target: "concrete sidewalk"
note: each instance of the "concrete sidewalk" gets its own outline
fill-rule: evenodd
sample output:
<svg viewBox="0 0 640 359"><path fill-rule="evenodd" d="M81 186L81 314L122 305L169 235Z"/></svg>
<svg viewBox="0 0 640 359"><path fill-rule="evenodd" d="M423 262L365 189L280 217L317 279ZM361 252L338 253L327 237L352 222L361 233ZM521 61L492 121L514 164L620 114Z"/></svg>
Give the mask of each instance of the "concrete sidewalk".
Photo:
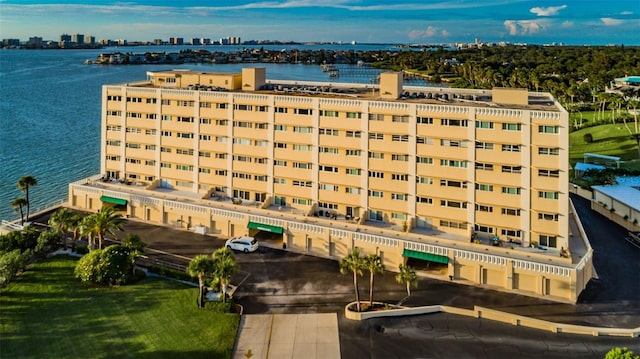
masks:
<svg viewBox="0 0 640 359"><path fill-rule="evenodd" d="M337 314L332 312L325 314L269 314L243 315L240 324L239 332L233 357L237 359L254 358L300 358L311 359L316 358L329 359L340 358L340 349Z"/></svg>

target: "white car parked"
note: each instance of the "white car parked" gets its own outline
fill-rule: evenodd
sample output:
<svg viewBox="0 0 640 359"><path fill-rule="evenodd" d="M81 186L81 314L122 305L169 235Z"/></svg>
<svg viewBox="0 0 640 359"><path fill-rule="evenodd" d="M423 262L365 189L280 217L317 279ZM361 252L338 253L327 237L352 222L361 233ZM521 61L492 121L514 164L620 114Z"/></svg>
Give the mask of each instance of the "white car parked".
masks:
<svg viewBox="0 0 640 359"><path fill-rule="evenodd" d="M253 252L257 250L259 246L257 241L255 238L247 236L242 236L244 237L232 238L226 241L225 246L233 250L241 251L246 252Z"/></svg>

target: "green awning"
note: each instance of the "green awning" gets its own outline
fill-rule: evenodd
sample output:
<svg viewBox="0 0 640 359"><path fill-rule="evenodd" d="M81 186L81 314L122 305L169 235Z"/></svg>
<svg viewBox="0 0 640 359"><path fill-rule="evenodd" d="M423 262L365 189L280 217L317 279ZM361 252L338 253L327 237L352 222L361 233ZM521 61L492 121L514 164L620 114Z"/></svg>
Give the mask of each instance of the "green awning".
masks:
<svg viewBox="0 0 640 359"><path fill-rule="evenodd" d="M255 229L259 230L274 233L281 234L283 233L283 229L282 227L264 224L262 224L254 222L249 222L248 224L248 228L251 229Z"/></svg>
<svg viewBox="0 0 640 359"><path fill-rule="evenodd" d="M439 255L428 253L421 252L407 249L404 249L403 254L404 257L413 258L418 259L425 260L437 263L448 264L448 257L446 256Z"/></svg>
<svg viewBox="0 0 640 359"><path fill-rule="evenodd" d="M127 200L103 195L100 198L101 201L118 205L127 205Z"/></svg>

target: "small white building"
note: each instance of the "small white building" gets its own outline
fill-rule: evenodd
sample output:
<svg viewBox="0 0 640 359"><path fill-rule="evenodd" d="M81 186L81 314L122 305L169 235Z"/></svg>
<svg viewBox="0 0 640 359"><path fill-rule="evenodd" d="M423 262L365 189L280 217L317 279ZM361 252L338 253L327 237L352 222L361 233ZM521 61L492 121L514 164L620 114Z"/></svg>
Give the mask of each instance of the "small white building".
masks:
<svg viewBox="0 0 640 359"><path fill-rule="evenodd" d="M593 192L593 200L608 209L612 217L619 216L623 221L623 225L630 230L638 230L640 221L640 177L616 177L617 185L610 185L592 186Z"/></svg>

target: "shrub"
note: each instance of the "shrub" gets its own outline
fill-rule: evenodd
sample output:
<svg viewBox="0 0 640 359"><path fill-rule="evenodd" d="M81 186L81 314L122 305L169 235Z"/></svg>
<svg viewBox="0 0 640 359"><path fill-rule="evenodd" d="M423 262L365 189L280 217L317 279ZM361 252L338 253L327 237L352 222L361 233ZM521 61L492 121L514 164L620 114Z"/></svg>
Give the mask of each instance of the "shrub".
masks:
<svg viewBox="0 0 640 359"><path fill-rule="evenodd" d="M83 256L77 263L74 273L76 277L84 281L102 284L118 285L126 283L129 278L132 274L131 272L130 253L128 249L119 245L114 245L106 248L94 250Z"/></svg>
<svg viewBox="0 0 640 359"><path fill-rule="evenodd" d="M0 255L0 287L4 287L9 282L19 273L20 273L29 262L33 256L33 251L29 249L23 252L19 249L15 249Z"/></svg>
<svg viewBox="0 0 640 359"><path fill-rule="evenodd" d="M625 215L624 218L625 221L629 219L629 216L627 215Z"/></svg>
<svg viewBox="0 0 640 359"><path fill-rule="evenodd" d="M613 207L611 207L610 210L611 213L615 212L615 208Z"/></svg>
<svg viewBox="0 0 640 359"><path fill-rule="evenodd" d="M592 143L593 141L593 135L591 133L587 133L583 135L583 140L587 143Z"/></svg>
<svg viewBox="0 0 640 359"><path fill-rule="evenodd" d="M55 248L59 246L62 240L62 236L58 232L51 230L47 230L42 232L41 232L37 239L37 244L35 248L35 252L39 254L43 253L51 248Z"/></svg>
<svg viewBox="0 0 640 359"><path fill-rule="evenodd" d="M224 302L220 300L216 301L206 301L205 304L205 309L207 309L213 311L217 313L235 313L235 307L236 307L235 303L231 300Z"/></svg>
<svg viewBox="0 0 640 359"><path fill-rule="evenodd" d="M638 219L634 219L633 224L636 225L638 224Z"/></svg>

